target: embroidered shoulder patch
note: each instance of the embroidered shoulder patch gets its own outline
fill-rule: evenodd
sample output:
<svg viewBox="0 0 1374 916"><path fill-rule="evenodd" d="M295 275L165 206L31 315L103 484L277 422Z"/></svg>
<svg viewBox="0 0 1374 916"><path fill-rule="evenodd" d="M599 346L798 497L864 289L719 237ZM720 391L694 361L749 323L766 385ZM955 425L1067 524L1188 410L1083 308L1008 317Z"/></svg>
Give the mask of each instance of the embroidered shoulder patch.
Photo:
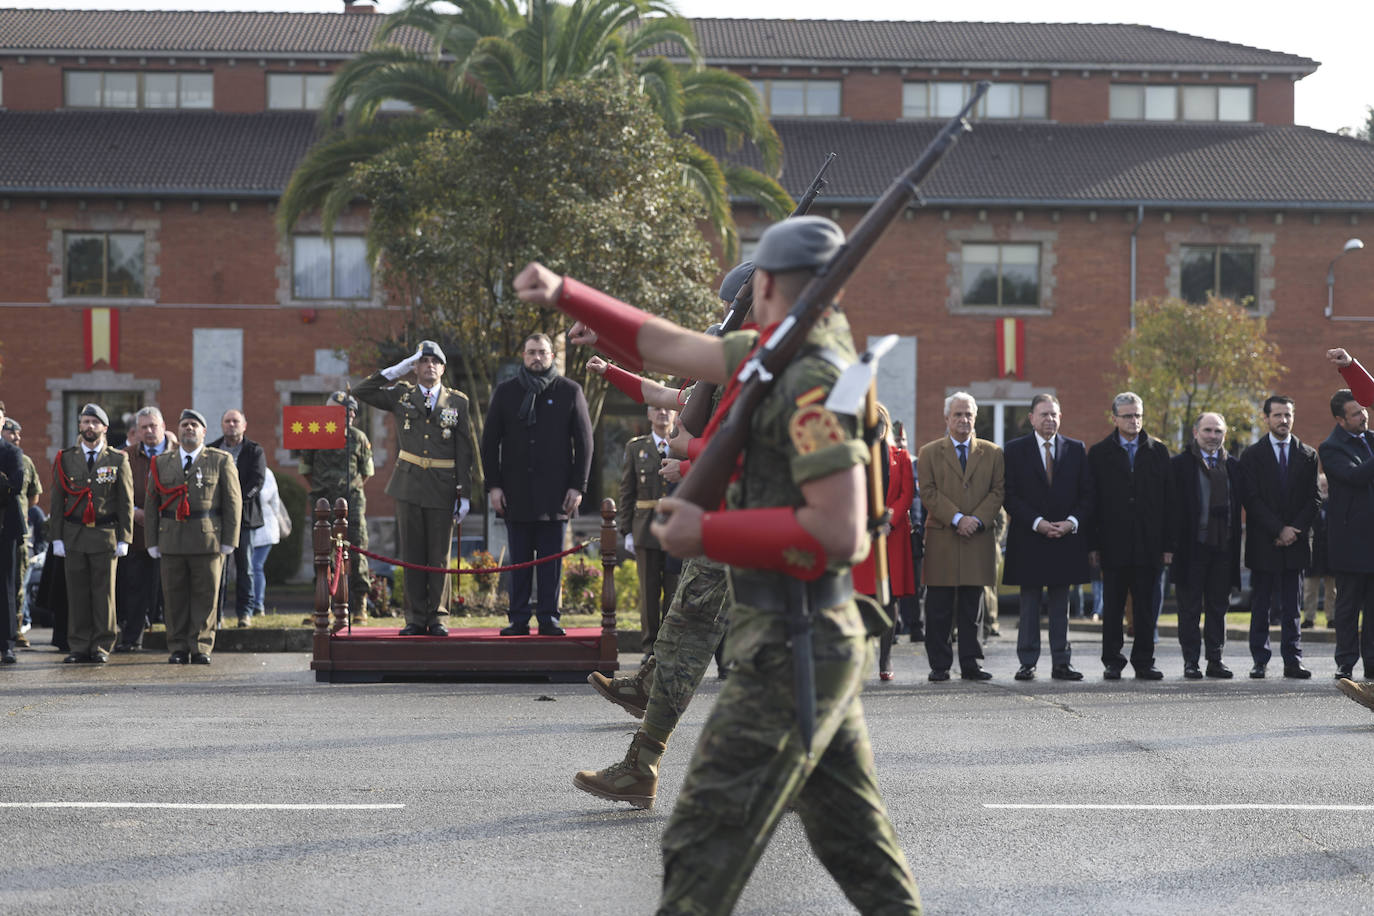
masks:
<svg viewBox="0 0 1374 916"><path fill-rule="evenodd" d="M799 395L795 400L796 407L804 407L817 402L825 398L827 394L827 389L823 386L817 386Z"/></svg>
<svg viewBox="0 0 1374 916"><path fill-rule="evenodd" d="M830 445L843 443L846 437L843 429L836 415L821 405L813 404L796 411L789 424L789 435L798 453L805 455L810 454Z"/></svg>

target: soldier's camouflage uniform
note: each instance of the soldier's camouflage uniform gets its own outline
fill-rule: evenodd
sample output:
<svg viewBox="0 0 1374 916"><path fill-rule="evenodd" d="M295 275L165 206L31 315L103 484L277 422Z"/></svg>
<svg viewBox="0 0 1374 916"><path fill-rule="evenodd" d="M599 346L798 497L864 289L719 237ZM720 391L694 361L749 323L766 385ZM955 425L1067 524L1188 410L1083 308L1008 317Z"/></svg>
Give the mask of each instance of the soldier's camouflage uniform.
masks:
<svg viewBox="0 0 1374 916"><path fill-rule="evenodd" d="M725 653L731 673L706 724L663 839L664 883L659 913L724 913L730 911L784 810L791 804L800 815L812 848L851 901L863 913L919 913L919 896L878 791L873 759L858 694L870 659L869 637L887 625L879 613L863 613L852 598L837 606L812 610L815 667L816 730L810 759L801 745L797 727L785 609L732 604ZM853 417L839 417L820 406L840 373L832 363L810 349L788 367L753 416L741 478L729 487L729 509L803 505L800 486L867 461L866 449L854 435ZM809 347L856 359L846 320L836 312L819 321L808 339ZM728 365L737 366L758 339L755 332L739 332L725 337ZM735 569L731 576L783 578L777 574ZM832 573L846 573L848 564L831 565Z"/></svg>
<svg viewBox="0 0 1374 916"><path fill-rule="evenodd" d="M35 504L37 497L41 496L43 489L35 464L27 454L22 454L24 470L24 479L21 492L19 496L21 507L27 517L29 507ZM31 560L33 533L30 528L26 533L24 544L19 552L17 575L18 589L18 600L15 606L18 615L21 619L24 600L25 585Z"/></svg>
<svg viewBox="0 0 1374 916"><path fill-rule="evenodd" d="M347 440L345 448L308 450L302 452L300 471L311 480L308 517L313 519L313 509L318 499L325 498L332 507L336 499L345 498L348 504L348 537L350 542L365 549L369 547L365 494L363 488L365 481L375 474L371 444L366 434L350 424L347 428ZM349 607L351 616L366 616L366 602L372 581L367 558L356 553L349 579Z"/></svg>
<svg viewBox="0 0 1374 916"><path fill-rule="evenodd" d="M703 557L686 560L670 608L661 625L654 646L655 663L642 729L651 738L666 743L708 669L716 648L724 634L728 623L726 574L724 565Z"/></svg>

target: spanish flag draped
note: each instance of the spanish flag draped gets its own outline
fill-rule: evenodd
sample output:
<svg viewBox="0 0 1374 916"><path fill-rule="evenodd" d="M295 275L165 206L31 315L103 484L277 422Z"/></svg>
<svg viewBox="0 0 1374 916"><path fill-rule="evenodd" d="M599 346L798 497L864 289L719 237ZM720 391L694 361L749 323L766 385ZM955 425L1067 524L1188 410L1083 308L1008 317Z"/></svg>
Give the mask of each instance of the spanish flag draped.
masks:
<svg viewBox="0 0 1374 916"><path fill-rule="evenodd" d="M105 362L111 371L118 371L119 333L118 312L111 308L100 307L85 309L84 334L84 352L86 369L90 371L97 363Z"/></svg>
<svg viewBox="0 0 1374 916"><path fill-rule="evenodd" d="M339 405L317 406L290 405L283 408L283 448L297 450L345 448L347 442L347 418L345 406Z"/></svg>
<svg viewBox="0 0 1374 916"><path fill-rule="evenodd" d="M1009 378L1023 379L1025 374L1025 348L1024 323L1022 319L1004 318L997 321L998 377Z"/></svg>

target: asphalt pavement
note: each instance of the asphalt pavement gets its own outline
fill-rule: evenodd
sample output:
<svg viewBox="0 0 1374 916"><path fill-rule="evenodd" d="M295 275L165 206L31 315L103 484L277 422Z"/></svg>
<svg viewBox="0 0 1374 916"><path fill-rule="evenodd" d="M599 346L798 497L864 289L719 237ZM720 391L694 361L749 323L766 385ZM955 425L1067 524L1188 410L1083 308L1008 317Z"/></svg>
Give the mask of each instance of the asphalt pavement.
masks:
<svg viewBox="0 0 1374 916"><path fill-rule="evenodd" d="M607 765L622 756L637 723L582 684L403 683L338 685L316 683L303 653L221 653L210 667L168 665L162 652L118 657L104 667L63 665L51 648L24 652L0 672L0 913L303 913L644 914L654 910L661 875L658 842L700 727L720 689L711 674L668 749L656 808L646 813L587 796L571 787L573 771ZM1229 647L1235 681L1185 681L1176 642L1160 642L1161 682L1103 682L1094 640L1076 632L1081 683L1015 682L1014 635L989 642L990 682L929 684L920 645L898 644L893 682L870 681L863 695L883 793L929 913L1374 913L1374 781L1369 778L1374 716L1336 692L1329 645L1308 652L1311 681L1249 680L1243 644ZM797 819L785 817L735 912L753 914L833 914L853 911L811 853Z"/></svg>

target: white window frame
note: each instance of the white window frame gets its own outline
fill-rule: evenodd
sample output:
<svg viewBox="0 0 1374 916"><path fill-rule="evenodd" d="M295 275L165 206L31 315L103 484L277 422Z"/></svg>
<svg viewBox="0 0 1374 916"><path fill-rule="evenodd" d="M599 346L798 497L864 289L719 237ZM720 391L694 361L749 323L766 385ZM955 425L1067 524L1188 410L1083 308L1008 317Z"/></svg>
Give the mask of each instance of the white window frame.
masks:
<svg viewBox="0 0 1374 916"><path fill-rule="evenodd" d="M63 71L63 107L72 110L212 110L214 106L214 71L172 71L102 70L75 68ZM146 78L150 76L172 76L177 78L176 102L174 106L148 106L147 101ZM71 75L93 75L99 78L98 105L75 105L71 103L69 82ZM132 76L135 80L135 102L132 106L107 104L106 81L110 75L121 76ZM210 78L208 105L188 105L184 103L181 81L182 76L202 76Z"/></svg>
<svg viewBox="0 0 1374 916"><path fill-rule="evenodd" d="M1252 123L1255 119L1255 87L1251 85L1229 85L1201 84L1163 85L1140 83L1112 83L1109 92L1109 120L1118 122L1167 121L1195 123ZM1246 117L1222 116L1223 93L1232 100L1226 108L1239 108L1239 93L1244 93L1246 98ZM1185 110L1185 102L1192 98L1192 107L1200 102L1207 107L1206 95L1210 95L1209 113L1205 116L1189 116Z"/></svg>
<svg viewBox="0 0 1374 916"><path fill-rule="evenodd" d="M266 108L270 111L305 110L317 110L322 106L323 100L334 77L334 73L305 73L269 72L266 76ZM273 84L281 85L286 79L299 81L295 100L288 103L274 104ZM321 105L313 106L309 104L309 90L310 80L325 80L324 91L320 96ZM281 103L287 99L280 99ZM292 94L287 92L288 97Z"/></svg>
<svg viewBox="0 0 1374 916"><path fill-rule="evenodd" d="M902 117L906 119L945 118L953 116L958 109L937 112L935 102L937 91L951 92L955 86L959 94L958 106L962 107L972 95L974 83L966 81L949 81L930 80L926 81L908 81L903 83ZM1012 88L1016 95L1016 113L1011 115L988 115L988 95L982 99L972 115L976 118L986 120L1046 120L1049 116L1049 86L1048 82L1028 81L1024 82L994 82L992 87L1002 89ZM1040 95L1043 110L1035 114L1026 114L1027 98ZM924 93L924 100L919 98Z"/></svg>
<svg viewBox="0 0 1374 916"><path fill-rule="evenodd" d="M813 79L767 78L751 80L751 84L754 88L767 116L773 117L771 100L774 84L785 84L793 88L800 87L803 93L803 113L779 115L777 117L815 118L840 117L843 112L843 81L838 79ZM819 93L823 86L826 90L835 89L836 102L835 111L811 112L811 99L813 92Z"/></svg>
<svg viewBox="0 0 1374 916"><path fill-rule="evenodd" d="M336 233L327 242L330 251L329 294L322 296L302 296L296 286L296 275L297 241L306 239L324 241L323 234L297 233L290 236L290 291L292 300L305 303L314 302L363 302L372 300L374 287L372 265L366 262L366 244L363 236L351 234ZM337 246L338 240L358 240L364 243L363 256L368 278L367 290L361 296L341 296L335 294Z"/></svg>

